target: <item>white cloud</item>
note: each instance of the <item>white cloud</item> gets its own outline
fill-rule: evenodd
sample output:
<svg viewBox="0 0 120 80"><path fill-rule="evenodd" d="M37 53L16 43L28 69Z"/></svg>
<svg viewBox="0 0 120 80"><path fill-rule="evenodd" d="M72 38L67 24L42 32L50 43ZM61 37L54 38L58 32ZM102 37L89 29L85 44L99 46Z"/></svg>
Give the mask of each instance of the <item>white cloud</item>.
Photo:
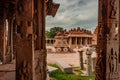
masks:
<svg viewBox="0 0 120 80"><path fill-rule="evenodd" d="M84 28L83 27L90 30L92 29L92 30L97 26L97 22L98 6L98 0L54 0L54 2L59 3L60 3L60 7L55 17L54 18L50 17L47 17L46 20L46 27L47 25L46 29L50 29L51 27L58 26L63 27L67 29L68 29L80 26L80 27Z"/></svg>

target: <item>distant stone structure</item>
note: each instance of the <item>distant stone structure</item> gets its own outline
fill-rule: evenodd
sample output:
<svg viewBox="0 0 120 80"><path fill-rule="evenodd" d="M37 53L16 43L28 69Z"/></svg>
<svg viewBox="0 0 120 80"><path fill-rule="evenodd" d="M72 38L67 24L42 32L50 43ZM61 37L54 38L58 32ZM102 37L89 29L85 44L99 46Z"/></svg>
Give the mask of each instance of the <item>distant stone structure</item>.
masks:
<svg viewBox="0 0 120 80"><path fill-rule="evenodd" d="M79 26L76 30L75 28L68 31L65 30L57 33L57 35L55 37L55 41L54 46L56 49L56 51L60 51L58 52L62 51L66 52L70 50L70 49L79 48L83 46L90 45L92 44L93 33L92 35L91 31L84 29L80 29Z"/></svg>
<svg viewBox="0 0 120 80"><path fill-rule="evenodd" d="M84 46L87 45L91 45L92 43L93 33L92 35L91 31L84 29L80 29L79 27L76 29L72 29L70 30L68 35L69 39L68 38L69 43L68 41L70 48L78 48L84 45Z"/></svg>
<svg viewBox="0 0 120 80"><path fill-rule="evenodd" d="M46 44L47 46L51 46L55 43L55 39L53 38L47 38L46 40Z"/></svg>
<svg viewBox="0 0 120 80"><path fill-rule="evenodd" d="M98 26L97 26L94 31L93 34L93 38L92 43L93 45L97 45L97 38L98 30Z"/></svg>

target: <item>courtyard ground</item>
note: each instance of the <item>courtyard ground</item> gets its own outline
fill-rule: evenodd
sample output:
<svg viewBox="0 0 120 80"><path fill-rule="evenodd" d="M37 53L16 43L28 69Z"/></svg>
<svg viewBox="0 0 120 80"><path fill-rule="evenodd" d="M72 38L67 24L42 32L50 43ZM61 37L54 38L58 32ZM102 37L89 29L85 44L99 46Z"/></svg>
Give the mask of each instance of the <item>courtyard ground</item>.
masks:
<svg viewBox="0 0 120 80"><path fill-rule="evenodd" d="M52 53L54 54L50 53L52 54L47 54L47 60L48 64L53 64L57 62L57 61L61 61L67 64L77 67L80 65L79 62L79 54L75 53Z"/></svg>
<svg viewBox="0 0 120 80"><path fill-rule="evenodd" d="M47 53L47 60L48 64L52 64L56 62L57 61L63 61L67 64L77 67L79 66L79 54L75 53L58 53L60 54L55 53L53 54L49 53L48 55ZM15 62L14 60L11 64L1 65L0 66L0 80L15 80Z"/></svg>

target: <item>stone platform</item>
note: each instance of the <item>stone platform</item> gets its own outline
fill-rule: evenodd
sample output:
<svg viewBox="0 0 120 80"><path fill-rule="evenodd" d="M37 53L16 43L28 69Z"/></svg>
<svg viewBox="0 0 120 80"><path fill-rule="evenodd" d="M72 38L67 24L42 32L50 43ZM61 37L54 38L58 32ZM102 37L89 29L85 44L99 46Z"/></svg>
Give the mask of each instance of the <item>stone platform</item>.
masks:
<svg viewBox="0 0 120 80"><path fill-rule="evenodd" d="M16 71L15 68L15 61L9 64L0 64L0 80L15 80L15 74L16 76L15 71ZM49 75L48 73L47 76L47 80L50 80ZM53 71L53 68L49 67L49 70L52 71Z"/></svg>
<svg viewBox="0 0 120 80"><path fill-rule="evenodd" d="M15 64L11 63L12 64L4 64L6 65L2 64L0 66L0 80L15 80Z"/></svg>

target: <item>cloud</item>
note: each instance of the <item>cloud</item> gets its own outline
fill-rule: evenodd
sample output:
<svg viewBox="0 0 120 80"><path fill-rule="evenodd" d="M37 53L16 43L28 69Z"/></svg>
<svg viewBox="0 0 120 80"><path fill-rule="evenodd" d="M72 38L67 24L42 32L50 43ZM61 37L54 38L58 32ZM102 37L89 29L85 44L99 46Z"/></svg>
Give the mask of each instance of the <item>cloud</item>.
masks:
<svg viewBox="0 0 120 80"><path fill-rule="evenodd" d="M46 28L48 31L51 27L58 26L63 27L67 29L78 27L85 28L93 31L97 25L97 22L98 18L97 20L98 14L97 16L98 12L98 0L54 0L55 3L60 3L60 8L59 8L57 13L55 17L54 18L50 16L47 16L46 19Z"/></svg>

